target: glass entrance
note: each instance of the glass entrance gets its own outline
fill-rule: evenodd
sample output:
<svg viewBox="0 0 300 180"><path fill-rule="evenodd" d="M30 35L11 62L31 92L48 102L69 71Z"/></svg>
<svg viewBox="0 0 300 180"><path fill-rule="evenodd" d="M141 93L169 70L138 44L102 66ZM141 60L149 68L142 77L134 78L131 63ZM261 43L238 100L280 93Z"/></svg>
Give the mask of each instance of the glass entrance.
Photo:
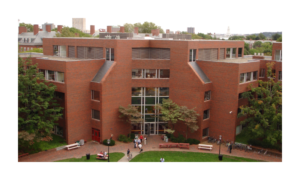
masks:
<svg viewBox="0 0 300 180"><path fill-rule="evenodd" d="M156 132L156 124L154 123L145 123L145 134L150 135L158 134Z"/></svg>

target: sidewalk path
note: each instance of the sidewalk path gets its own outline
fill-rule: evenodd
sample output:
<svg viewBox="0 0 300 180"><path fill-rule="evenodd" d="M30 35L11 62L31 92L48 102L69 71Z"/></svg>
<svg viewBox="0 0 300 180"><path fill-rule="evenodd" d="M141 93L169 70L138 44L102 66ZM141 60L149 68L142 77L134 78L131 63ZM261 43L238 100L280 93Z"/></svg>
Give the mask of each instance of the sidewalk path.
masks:
<svg viewBox="0 0 300 180"><path fill-rule="evenodd" d="M97 142L91 141L77 149L69 150L64 149L57 151L54 149L33 154L19 158L19 162L53 162L59 160L71 158L80 158L88 153L92 154L96 154L102 151L107 151L108 147ZM219 149L217 144L213 144L213 151L203 150L199 150L196 145L190 145L190 149L168 148L159 148L159 143L165 143L160 138L160 136L148 136L146 145L143 144L143 151L177 151L194 152L198 152L218 154L219 153ZM221 154L226 155L235 156L254 159L259 160L273 162L282 162L282 158L274 157L275 156L261 155L256 153L237 150L233 150L231 154L225 150L228 148L221 144ZM126 152L129 147L133 157L139 154L139 149L133 147L133 142L127 143L123 143L116 140L116 145L109 148L109 152L122 152L126 155L118 161L121 162L128 162ZM211 143L203 142L206 144L210 144Z"/></svg>

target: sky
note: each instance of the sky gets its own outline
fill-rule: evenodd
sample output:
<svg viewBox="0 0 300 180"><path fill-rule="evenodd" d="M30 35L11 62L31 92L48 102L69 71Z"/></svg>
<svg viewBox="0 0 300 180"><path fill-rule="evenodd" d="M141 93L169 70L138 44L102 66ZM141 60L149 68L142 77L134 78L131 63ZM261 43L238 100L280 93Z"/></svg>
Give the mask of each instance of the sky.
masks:
<svg viewBox="0 0 300 180"><path fill-rule="evenodd" d="M150 1L125 0L101 1L61 1L51 0L51 2L41 6L41 1L32 1L35 3L28 3L30 0L25 4L18 7L17 19L21 22L41 25L46 22L58 25L72 26L72 18L86 18L86 29L90 29L90 25L95 25L96 29L102 28L106 29L107 25L123 25L126 23L142 23L146 21L153 22L164 30L169 29L172 31L187 31L187 27L195 27L195 32L223 34L227 33L227 28L230 27L230 34L246 34L264 32L275 32L283 30L280 23L284 16L280 13L272 13L275 9L280 7L278 3L271 3L272 1L253 0L249 1L237 1L233 0L213 1L187 0L179 2L175 1L150 0ZM25 14L23 9L27 9Z"/></svg>

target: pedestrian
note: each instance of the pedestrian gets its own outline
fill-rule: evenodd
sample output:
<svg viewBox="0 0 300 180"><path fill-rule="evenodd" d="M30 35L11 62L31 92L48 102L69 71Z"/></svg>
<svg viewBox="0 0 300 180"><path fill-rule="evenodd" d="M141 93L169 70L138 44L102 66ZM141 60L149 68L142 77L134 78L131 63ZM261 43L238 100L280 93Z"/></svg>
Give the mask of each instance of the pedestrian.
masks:
<svg viewBox="0 0 300 180"><path fill-rule="evenodd" d="M231 143L230 142L226 145L228 145L228 147L227 151L229 152L230 151L230 147Z"/></svg>
<svg viewBox="0 0 300 180"><path fill-rule="evenodd" d="M162 160L164 159L162 158L161 157L160 162L164 162Z"/></svg>
<svg viewBox="0 0 300 180"><path fill-rule="evenodd" d="M138 146L140 150L140 154L142 150L142 144L139 144Z"/></svg>
<svg viewBox="0 0 300 180"><path fill-rule="evenodd" d="M229 150L230 154L232 150L232 142L229 146L230 152Z"/></svg>
<svg viewBox="0 0 300 180"><path fill-rule="evenodd" d="M141 133L140 138L142 144L143 137Z"/></svg>
<svg viewBox="0 0 300 180"><path fill-rule="evenodd" d="M147 138L145 136L144 141L144 145L146 145Z"/></svg>
<svg viewBox="0 0 300 180"><path fill-rule="evenodd" d="M141 140L139 139L137 139L138 144L141 144Z"/></svg>
<svg viewBox="0 0 300 180"><path fill-rule="evenodd" d="M166 159L162 158L162 162L165 162L165 160Z"/></svg>
<svg viewBox="0 0 300 180"><path fill-rule="evenodd" d="M128 159L129 158L130 150L128 147L127 154Z"/></svg>

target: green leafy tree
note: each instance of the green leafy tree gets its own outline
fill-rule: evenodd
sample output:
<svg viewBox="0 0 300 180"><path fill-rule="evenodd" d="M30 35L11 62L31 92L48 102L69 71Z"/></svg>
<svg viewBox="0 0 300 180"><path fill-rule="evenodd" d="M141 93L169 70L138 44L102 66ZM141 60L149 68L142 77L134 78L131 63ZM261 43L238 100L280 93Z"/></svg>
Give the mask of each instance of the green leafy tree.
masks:
<svg viewBox="0 0 300 180"><path fill-rule="evenodd" d="M250 53L249 43L244 43L244 55L249 55Z"/></svg>
<svg viewBox="0 0 300 180"><path fill-rule="evenodd" d="M67 27L63 27L61 30L61 33L57 32L56 34L56 37L76 37L75 33L79 34L79 37L93 37L90 34L84 33L78 29L71 27L72 28ZM55 30L57 31L57 29Z"/></svg>
<svg viewBox="0 0 300 180"><path fill-rule="evenodd" d="M277 34L273 34L272 37L273 40L277 40L280 36L281 38L281 35L276 33Z"/></svg>
<svg viewBox="0 0 300 180"><path fill-rule="evenodd" d="M127 108L125 107L120 106L119 109L119 111L121 115L118 117L120 117L122 121L124 121L128 123L136 124L142 122L142 116L140 112L138 111L137 107L130 105L128 105Z"/></svg>
<svg viewBox="0 0 300 180"><path fill-rule="evenodd" d="M199 114L197 114L197 112L193 109L189 109L185 106L181 106L183 107L180 107L180 111L181 115L179 119L179 120L183 121L186 126L187 129L186 134L186 138L187 140L187 135L189 129L191 133L192 133L198 130L199 129L198 122L198 118Z"/></svg>
<svg viewBox="0 0 300 180"><path fill-rule="evenodd" d="M248 40L253 39L251 40L255 40L257 36L254 34L246 36L247 41Z"/></svg>
<svg viewBox="0 0 300 180"><path fill-rule="evenodd" d="M243 36L232 36L228 39L231 40L242 40L246 38Z"/></svg>
<svg viewBox="0 0 300 180"><path fill-rule="evenodd" d="M268 77L270 77L269 80L265 82L260 80L258 81L259 85L258 87L254 87L250 86L251 91L242 93L242 96L248 99L249 105L241 106L241 113L238 114L238 118L239 117L247 115L247 118L243 121L241 123L246 125L246 128L243 129L247 136L257 140L257 139L263 141L264 143L274 145L278 143L282 143L282 89L281 82L274 82L275 75L271 73L274 63L267 63L268 70L267 71Z"/></svg>
<svg viewBox="0 0 300 180"><path fill-rule="evenodd" d="M282 42L282 36L281 36L275 41L279 42Z"/></svg>
<svg viewBox="0 0 300 180"><path fill-rule="evenodd" d="M253 48L261 47L262 43L261 41L257 41L253 44Z"/></svg>
<svg viewBox="0 0 300 180"><path fill-rule="evenodd" d="M163 122L164 121L167 122L172 125L172 129L167 129L166 131L171 134L175 132L174 127L178 120L180 120L181 116L180 106L179 106L170 99L163 99L162 103L161 105L157 105L156 108L159 109L160 112L162 116L161 118Z"/></svg>
<svg viewBox="0 0 300 180"><path fill-rule="evenodd" d="M19 26L25 26L27 30L27 32L33 32L33 25L32 24L20 23Z"/></svg>
<svg viewBox="0 0 300 180"><path fill-rule="evenodd" d="M259 40L265 40L266 38L266 36L261 33L259 34L257 35L259 36L257 36Z"/></svg>
<svg viewBox="0 0 300 180"><path fill-rule="evenodd" d="M42 73L38 73L38 69L36 64L33 66L30 57L24 60L20 56L18 59L18 99L19 103L18 112L18 117L19 145L22 145L22 142L26 141L30 141L31 146L34 142L51 140L51 132L54 126L56 121L62 116L61 112L63 108L59 106L54 98L54 94L56 86L52 84L47 84Z"/></svg>
<svg viewBox="0 0 300 180"><path fill-rule="evenodd" d="M124 28L125 32L132 32L134 31L134 27L138 27L139 29L139 33L151 33L151 30L155 29L159 29L160 33L164 33L163 29L155 24L156 23L151 22L147 22L147 21L142 24L140 23L129 24L131 23L126 23L124 24Z"/></svg>

